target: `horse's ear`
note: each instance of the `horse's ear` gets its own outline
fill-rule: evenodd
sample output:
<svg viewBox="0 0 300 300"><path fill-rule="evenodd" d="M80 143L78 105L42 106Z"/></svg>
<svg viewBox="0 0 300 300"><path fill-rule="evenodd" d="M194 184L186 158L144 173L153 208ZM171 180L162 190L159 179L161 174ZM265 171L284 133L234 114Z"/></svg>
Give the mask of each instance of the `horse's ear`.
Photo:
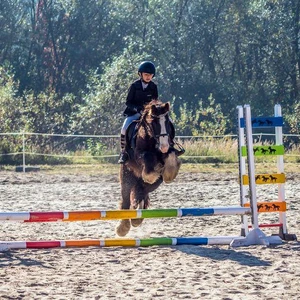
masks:
<svg viewBox="0 0 300 300"><path fill-rule="evenodd" d="M156 105L152 105L151 108L151 114L153 115L157 115L157 109Z"/></svg>
<svg viewBox="0 0 300 300"><path fill-rule="evenodd" d="M165 105L166 110L169 111L170 109L170 102L166 102Z"/></svg>

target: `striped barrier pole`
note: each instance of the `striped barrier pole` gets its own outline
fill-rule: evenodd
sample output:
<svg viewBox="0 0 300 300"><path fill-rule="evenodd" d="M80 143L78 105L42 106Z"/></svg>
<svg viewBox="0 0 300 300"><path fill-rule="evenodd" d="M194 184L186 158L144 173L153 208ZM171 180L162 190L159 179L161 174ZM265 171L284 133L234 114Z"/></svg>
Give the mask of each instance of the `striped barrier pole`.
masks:
<svg viewBox="0 0 300 300"><path fill-rule="evenodd" d="M141 239L102 239L80 240L66 240L44 241L6 241L8 242L0 241L0 251L5 251L13 249L36 249L63 248L86 247L113 247L117 246L130 247L142 247L164 245L168 246L173 245L173 246L178 245L228 245L234 240L241 238L237 236L219 236L215 237L180 237L174 238L168 237L164 237Z"/></svg>
<svg viewBox="0 0 300 300"><path fill-rule="evenodd" d="M230 207L219 207L197 208L164 209L156 209L124 210L88 211L53 212L0 212L0 221L42 222L72 221L82 221L103 220L124 219L147 218L159 218L180 217L201 216L224 215L236 215L251 214L251 208L236 206Z"/></svg>

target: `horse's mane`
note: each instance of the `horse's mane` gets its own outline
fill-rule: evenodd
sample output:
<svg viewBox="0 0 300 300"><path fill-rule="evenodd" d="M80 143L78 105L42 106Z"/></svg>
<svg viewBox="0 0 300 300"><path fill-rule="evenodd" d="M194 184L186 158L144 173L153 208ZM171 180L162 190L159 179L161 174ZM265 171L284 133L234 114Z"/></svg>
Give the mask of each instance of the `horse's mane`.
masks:
<svg viewBox="0 0 300 300"><path fill-rule="evenodd" d="M151 110L152 105L158 106L156 105L161 105L164 103L160 100L154 100L156 99L152 100L147 104L144 106L144 112L149 112L150 108Z"/></svg>
<svg viewBox="0 0 300 300"><path fill-rule="evenodd" d="M146 118L151 120L153 117L151 112L152 110L153 105L157 107L159 106L163 106L167 103L164 103L160 100L151 100L149 103L144 106L144 110L142 115L141 120L145 120Z"/></svg>

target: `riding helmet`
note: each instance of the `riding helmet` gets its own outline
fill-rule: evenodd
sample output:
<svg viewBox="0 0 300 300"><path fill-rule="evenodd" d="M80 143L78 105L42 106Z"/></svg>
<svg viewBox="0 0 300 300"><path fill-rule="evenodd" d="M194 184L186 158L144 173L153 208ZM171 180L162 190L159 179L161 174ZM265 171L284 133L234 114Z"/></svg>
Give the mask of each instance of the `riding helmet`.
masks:
<svg viewBox="0 0 300 300"><path fill-rule="evenodd" d="M138 73L146 73L153 74L153 76L154 78L155 74L156 69L154 64L150 61L145 61L141 63L138 69Z"/></svg>

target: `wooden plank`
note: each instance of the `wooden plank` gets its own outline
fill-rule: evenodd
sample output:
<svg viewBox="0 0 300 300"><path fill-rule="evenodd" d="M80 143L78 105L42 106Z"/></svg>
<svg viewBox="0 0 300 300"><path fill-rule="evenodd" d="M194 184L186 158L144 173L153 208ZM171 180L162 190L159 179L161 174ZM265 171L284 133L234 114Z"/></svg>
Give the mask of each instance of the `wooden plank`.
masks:
<svg viewBox="0 0 300 300"><path fill-rule="evenodd" d="M282 127L283 125L283 117L279 116L281 117L259 117L251 118L252 127L255 128L275 127ZM245 128L245 122L244 118L241 118L240 121L240 126L243 128Z"/></svg>
<svg viewBox="0 0 300 300"><path fill-rule="evenodd" d="M285 212L286 210L286 202L284 201L278 202L280 201L277 201L273 202L258 202L257 205L258 213L262 213L277 212ZM250 202L243 205L246 207L250 207Z"/></svg>
<svg viewBox="0 0 300 300"><path fill-rule="evenodd" d="M271 145L269 146L254 146L253 148L254 156L274 156L283 155L284 153L284 146L282 145ZM242 146L241 149L241 153L243 157L247 156L247 150L246 146Z"/></svg>
<svg viewBox="0 0 300 300"><path fill-rule="evenodd" d="M255 177L255 183L258 184L272 184L285 183L286 181L285 174L281 173L283 174L256 174ZM248 175L243 175L243 185L248 185L249 183L249 179Z"/></svg>

